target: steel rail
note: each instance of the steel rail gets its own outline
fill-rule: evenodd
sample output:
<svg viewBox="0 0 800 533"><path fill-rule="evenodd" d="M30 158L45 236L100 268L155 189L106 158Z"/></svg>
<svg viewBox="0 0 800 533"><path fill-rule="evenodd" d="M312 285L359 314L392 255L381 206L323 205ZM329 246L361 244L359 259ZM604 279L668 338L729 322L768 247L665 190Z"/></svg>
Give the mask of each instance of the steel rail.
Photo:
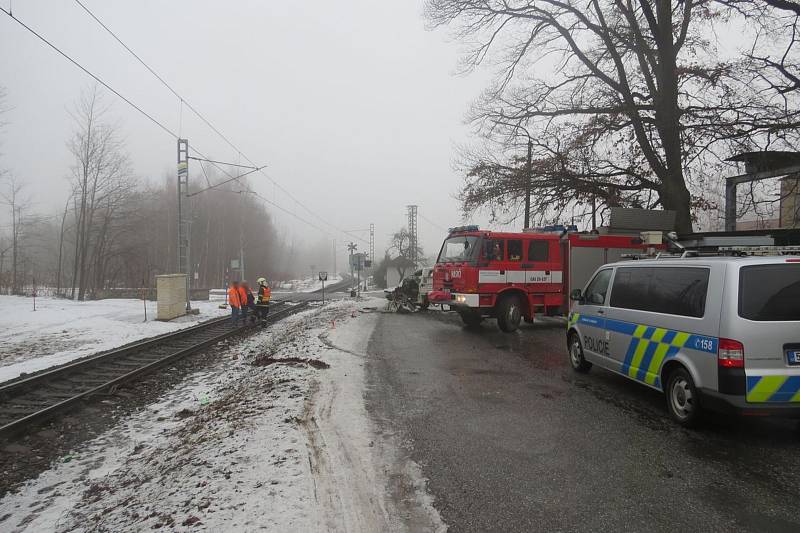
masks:
<svg viewBox="0 0 800 533"><path fill-rule="evenodd" d="M10 422L0 422L0 438L6 438L20 432L27 427L50 418L78 402L107 389L112 389L127 381L131 381L162 366L205 348L234 335L256 329L252 326L227 327L230 317L222 317L171 333L162 335L94 356L5 385L0 386L0 416ZM103 363L113 367L92 379L91 373L83 378L83 383L93 383L82 389L79 384L75 386L77 393L50 394L49 403L46 389L60 380L68 381L94 369L101 372ZM270 312L266 323L271 324L308 307L308 301L290 305L286 302L281 302L281 309ZM159 348L168 348L166 355L148 356L148 352L157 352ZM192 336L213 334L197 342L191 342ZM40 398L35 395L43 390L46 396ZM114 372L118 375L107 377L103 375ZM219 334L214 333L214 329L222 329ZM177 344L170 349L169 343ZM140 354L139 358L129 356ZM93 385L99 379L101 383ZM182 345L190 341L188 346Z"/></svg>

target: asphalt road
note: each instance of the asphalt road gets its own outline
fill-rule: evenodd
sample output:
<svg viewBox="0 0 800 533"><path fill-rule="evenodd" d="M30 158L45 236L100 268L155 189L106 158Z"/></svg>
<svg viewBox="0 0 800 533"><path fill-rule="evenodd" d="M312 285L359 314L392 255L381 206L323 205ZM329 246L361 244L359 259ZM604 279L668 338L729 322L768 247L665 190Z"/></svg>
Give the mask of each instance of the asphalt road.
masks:
<svg viewBox="0 0 800 533"><path fill-rule="evenodd" d="M526 325L516 334L502 334L490 320L476 330L465 329L455 314L419 313L412 315L382 314L369 345L367 406L382 431L399 433L408 445L408 454L421 466L437 509L452 531L734 531L800 531L800 435L794 422L784 420L711 417L701 430L682 430L667 417L663 395L596 367L587 375L575 375L567 363L563 321Z"/></svg>

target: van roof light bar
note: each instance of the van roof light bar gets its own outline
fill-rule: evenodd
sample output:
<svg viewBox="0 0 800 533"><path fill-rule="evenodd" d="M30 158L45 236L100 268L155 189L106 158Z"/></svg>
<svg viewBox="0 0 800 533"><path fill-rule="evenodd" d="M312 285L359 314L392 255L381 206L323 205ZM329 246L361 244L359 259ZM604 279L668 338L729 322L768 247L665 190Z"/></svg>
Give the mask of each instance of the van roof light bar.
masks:
<svg viewBox="0 0 800 533"><path fill-rule="evenodd" d="M718 248L718 252L731 254L752 256L793 255L800 255L800 246L722 246Z"/></svg>

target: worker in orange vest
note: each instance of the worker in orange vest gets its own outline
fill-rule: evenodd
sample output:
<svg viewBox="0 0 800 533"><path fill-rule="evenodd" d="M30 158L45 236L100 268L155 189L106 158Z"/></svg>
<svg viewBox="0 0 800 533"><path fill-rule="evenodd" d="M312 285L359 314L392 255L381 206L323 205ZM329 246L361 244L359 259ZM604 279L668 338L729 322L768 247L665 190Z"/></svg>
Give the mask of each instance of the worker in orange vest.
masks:
<svg viewBox="0 0 800 533"><path fill-rule="evenodd" d="M232 323L237 324L241 314L241 294L238 281L232 281L228 290L228 302L231 308L231 319Z"/></svg>
<svg viewBox="0 0 800 533"><path fill-rule="evenodd" d="M256 307L255 307L257 316L260 321L265 322L269 309L269 305L271 298L271 290L265 278L262 277L257 280L259 286L256 299Z"/></svg>
<svg viewBox="0 0 800 533"><path fill-rule="evenodd" d="M238 284L239 296L240 309L241 317L245 323L247 322L248 300L247 296L248 290L246 282L243 281Z"/></svg>

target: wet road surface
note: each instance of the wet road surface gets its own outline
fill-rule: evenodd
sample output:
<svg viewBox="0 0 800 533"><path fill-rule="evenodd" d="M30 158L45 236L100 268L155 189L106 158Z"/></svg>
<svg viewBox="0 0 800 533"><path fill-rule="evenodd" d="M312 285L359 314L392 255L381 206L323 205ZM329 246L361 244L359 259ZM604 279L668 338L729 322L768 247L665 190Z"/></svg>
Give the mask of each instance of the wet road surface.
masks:
<svg viewBox="0 0 800 533"><path fill-rule="evenodd" d="M516 334L501 334L492 320L475 330L464 329L456 314L419 313L412 315L382 314L369 344L367 405L382 431L399 433L408 445L408 454L421 466L440 514L452 531L656 531L677 530L714 531L800 531L800 436L793 421L712 417L701 430L681 429L668 418L662 394L595 367L588 375L575 375L567 363L563 323L556 320L524 326Z"/></svg>

